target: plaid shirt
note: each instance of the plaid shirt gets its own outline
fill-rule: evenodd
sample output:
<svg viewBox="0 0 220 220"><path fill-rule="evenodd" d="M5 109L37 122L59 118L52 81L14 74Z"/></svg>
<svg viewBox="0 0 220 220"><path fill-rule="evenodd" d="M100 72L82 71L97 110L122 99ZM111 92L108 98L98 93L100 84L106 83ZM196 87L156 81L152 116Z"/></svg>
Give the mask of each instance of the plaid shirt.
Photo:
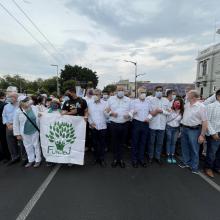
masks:
<svg viewBox="0 0 220 220"><path fill-rule="evenodd" d="M207 109L208 121L208 135L213 135L219 132L220 132L220 103L219 101L215 101L214 103L207 105Z"/></svg>

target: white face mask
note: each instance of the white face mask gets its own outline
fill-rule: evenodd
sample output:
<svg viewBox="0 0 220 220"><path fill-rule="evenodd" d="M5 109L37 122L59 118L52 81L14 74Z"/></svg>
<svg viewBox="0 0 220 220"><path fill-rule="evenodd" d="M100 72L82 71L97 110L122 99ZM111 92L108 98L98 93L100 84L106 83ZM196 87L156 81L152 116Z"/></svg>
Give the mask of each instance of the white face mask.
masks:
<svg viewBox="0 0 220 220"><path fill-rule="evenodd" d="M161 91L157 91L156 90L155 95L157 98L161 98L162 96L162 92Z"/></svg>
<svg viewBox="0 0 220 220"><path fill-rule="evenodd" d="M140 99L143 100L146 98L146 94L145 93L141 93L139 96Z"/></svg>
<svg viewBox="0 0 220 220"><path fill-rule="evenodd" d="M117 94L118 97L120 98L124 97L124 91L118 91Z"/></svg>
<svg viewBox="0 0 220 220"><path fill-rule="evenodd" d="M99 101L100 99L100 97L96 95L94 95L93 98L95 102Z"/></svg>
<svg viewBox="0 0 220 220"><path fill-rule="evenodd" d="M28 101L29 105L33 105L33 100L30 100Z"/></svg>
<svg viewBox="0 0 220 220"><path fill-rule="evenodd" d="M172 95L172 100L175 100L176 99L176 95Z"/></svg>
<svg viewBox="0 0 220 220"><path fill-rule="evenodd" d="M108 95L103 95L103 99L108 99Z"/></svg>

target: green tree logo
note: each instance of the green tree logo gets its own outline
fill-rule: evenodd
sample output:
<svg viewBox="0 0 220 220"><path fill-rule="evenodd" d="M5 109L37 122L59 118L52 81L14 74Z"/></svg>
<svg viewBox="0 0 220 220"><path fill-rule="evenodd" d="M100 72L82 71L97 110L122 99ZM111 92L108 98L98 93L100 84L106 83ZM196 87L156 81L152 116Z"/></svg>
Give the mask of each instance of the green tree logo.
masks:
<svg viewBox="0 0 220 220"><path fill-rule="evenodd" d="M50 129L49 134L46 134L46 136L51 143L55 143L57 150L62 151L63 151L66 144L72 144L74 143L76 138L75 133L75 131L73 125L68 123L62 122L55 122L54 125L50 125Z"/></svg>

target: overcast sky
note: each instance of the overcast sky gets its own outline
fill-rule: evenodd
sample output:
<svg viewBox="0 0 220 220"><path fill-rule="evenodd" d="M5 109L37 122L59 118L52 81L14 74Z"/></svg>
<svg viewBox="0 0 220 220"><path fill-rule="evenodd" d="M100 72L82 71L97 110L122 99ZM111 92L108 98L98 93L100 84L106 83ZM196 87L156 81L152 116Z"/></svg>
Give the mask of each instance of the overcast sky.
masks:
<svg viewBox="0 0 220 220"><path fill-rule="evenodd" d="M138 62L138 74L147 73L138 80L149 80L153 82L194 82L196 73L196 63L195 59L199 50L213 43L214 23L220 20L220 5L219 0L212 0L208 1L200 0L111 0L16 0L17 4L26 12L53 44L57 50L53 49L36 30L11 0L1 0L0 2L20 21L47 50L44 49L25 32L4 10L0 6L0 76L9 73L14 74L18 73L29 79L40 77L46 78L55 75L55 69L49 64L59 64L60 69L66 64L86 66L97 72L99 79L99 87L103 89L104 85L123 79L134 80L134 65L122 61L126 59ZM220 41L220 37L216 35L216 43Z"/></svg>

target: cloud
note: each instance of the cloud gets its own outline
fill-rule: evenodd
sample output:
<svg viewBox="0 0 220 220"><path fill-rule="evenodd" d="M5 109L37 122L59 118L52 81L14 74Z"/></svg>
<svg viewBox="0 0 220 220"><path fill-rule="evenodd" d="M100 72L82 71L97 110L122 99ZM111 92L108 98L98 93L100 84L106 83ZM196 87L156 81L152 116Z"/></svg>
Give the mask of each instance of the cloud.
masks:
<svg viewBox="0 0 220 220"><path fill-rule="evenodd" d="M33 40L12 20L8 19L7 14L0 14L0 18L3 23L0 33L0 51L1 59L0 61L1 73L21 73L30 77L49 77L55 74L55 70L50 65L51 63L58 64L61 69L66 64L86 66L97 72L100 81L99 85L101 88L105 85L119 80L120 78L125 79L134 80L134 70L133 66L123 61L124 59L138 61L138 73L148 73L138 79L148 80L155 82L193 82L195 77L196 67L195 59L198 49L202 48L212 43L213 37L213 31L214 17L219 14L219 0L213 0L208 2L203 0L178 0L138 0L134 1L130 0L66 0L62 1L58 0L54 0L53 5L42 0L36 2L25 0L28 4L22 4L23 7L58 49L59 53L51 50L52 55L63 61L57 62L38 45L34 44ZM33 32L33 27L25 22L19 13L14 13ZM12 10L16 11L11 2L9 2L5 5ZM47 48L48 46L39 36L34 34ZM216 40L220 39L216 35Z"/></svg>
<svg viewBox="0 0 220 220"><path fill-rule="evenodd" d="M2 55L0 60L1 72L10 73L12 72L17 73L25 72L46 74L44 66L51 62L51 58L43 51L39 47L33 46L27 46L1 41L0 42L0 50Z"/></svg>
<svg viewBox="0 0 220 220"><path fill-rule="evenodd" d="M78 0L71 0L65 5L70 9L76 10L79 13L87 17L96 24L98 28L105 30L105 31L118 37L123 41L135 41L139 39L147 38L176 37L181 38L184 36L189 36L201 33L209 29L214 17L213 15L218 13L218 9L219 5L218 0L214 0L209 2L205 2L201 0L190 1L190 0L181 1L171 0L162 1L160 0L150 1L136 0L138 1L115 0L110 3L106 0L86 0L82 1Z"/></svg>

